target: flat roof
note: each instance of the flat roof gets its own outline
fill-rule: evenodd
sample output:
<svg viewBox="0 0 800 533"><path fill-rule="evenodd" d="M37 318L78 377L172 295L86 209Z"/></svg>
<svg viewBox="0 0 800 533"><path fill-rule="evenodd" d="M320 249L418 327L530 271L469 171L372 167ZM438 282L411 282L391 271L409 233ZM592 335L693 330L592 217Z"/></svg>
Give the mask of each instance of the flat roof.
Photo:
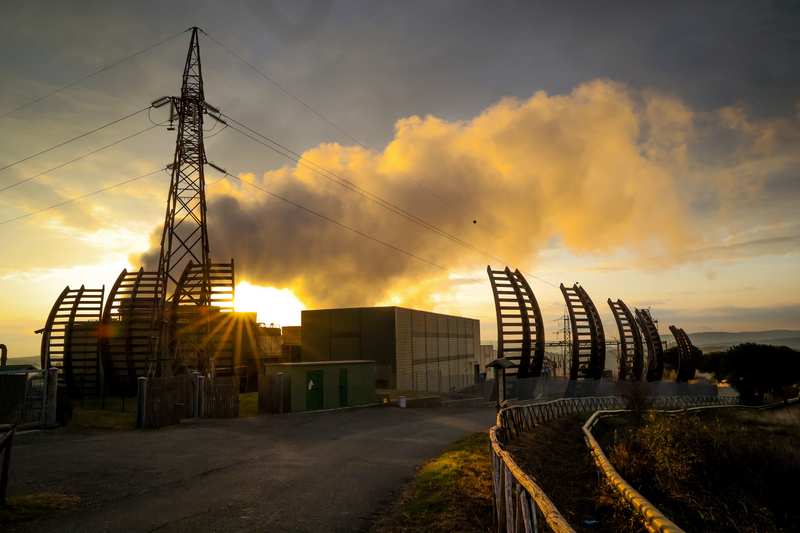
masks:
<svg viewBox="0 0 800 533"><path fill-rule="evenodd" d="M274 367L278 366L283 367L308 366L333 365L341 365L348 364L346 365L359 364L375 364L376 361L372 360L348 360L344 361L330 361L308 362L279 363L265 363L264 366Z"/></svg>
<svg viewBox="0 0 800 533"><path fill-rule="evenodd" d="M370 307L351 307L339 308L317 309L306 309L301 311L301 313L324 311L362 310L381 309L401 309L426 313L443 316L461 318L469 320L479 321L479 319L468 317L461 315L449 315L442 313L398 306L374 306Z"/></svg>

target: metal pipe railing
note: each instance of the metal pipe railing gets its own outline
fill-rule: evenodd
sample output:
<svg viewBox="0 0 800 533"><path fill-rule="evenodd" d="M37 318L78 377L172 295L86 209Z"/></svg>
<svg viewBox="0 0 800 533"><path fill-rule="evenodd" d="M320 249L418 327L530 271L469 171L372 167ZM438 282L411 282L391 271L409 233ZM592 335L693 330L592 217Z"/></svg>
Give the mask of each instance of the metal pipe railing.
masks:
<svg viewBox="0 0 800 533"><path fill-rule="evenodd" d="M539 404L517 405L505 408L498 412L497 423L490 431L493 487L495 505L494 509L499 532L515 533L519 531L534 533L541 531L551 531L557 533L575 533L573 529L541 488L517 464L509 453L504 449L510 440L542 423L548 422L576 412L615 410L625 409L624 401L618 397L589 397L561 399ZM684 408L693 405L738 405L738 397L660 397L652 399L653 408ZM682 530L657 529L651 531L676 532ZM539 513L543 520L539 521Z"/></svg>

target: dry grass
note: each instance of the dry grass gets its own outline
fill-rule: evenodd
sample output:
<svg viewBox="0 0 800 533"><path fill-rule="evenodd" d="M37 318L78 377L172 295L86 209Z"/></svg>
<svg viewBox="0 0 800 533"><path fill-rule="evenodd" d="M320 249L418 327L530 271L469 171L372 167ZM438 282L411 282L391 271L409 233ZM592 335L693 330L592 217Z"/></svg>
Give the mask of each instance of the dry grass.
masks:
<svg viewBox="0 0 800 533"><path fill-rule="evenodd" d="M630 533L644 533L645 529L630 509L606 483L599 483L600 477L583 439L581 429L587 418L581 414L573 414L557 420L543 424L511 441L506 448L520 466L545 492L557 508L577 532Z"/></svg>
<svg viewBox="0 0 800 533"><path fill-rule="evenodd" d="M414 482L405 490L402 498L391 516L384 518L372 526L371 533L403 532L408 533L454 533L458 532L473 533L493 531L492 514L491 463L489 453L489 441L488 432L473 434L457 442L435 459L423 466Z"/></svg>
<svg viewBox="0 0 800 533"><path fill-rule="evenodd" d="M0 506L0 526L5 527L34 521L49 516L67 511L75 507L81 501L78 496L53 493L40 493L12 498L8 498L6 506Z"/></svg>
<svg viewBox="0 0 800 533"><path fill-rule="evenodd" d="M732 410L715 410L702 413L671 416L652 414L644 426L617 432L615 444L606 448L609 458L621 475L663 512L686 531L707 532L770 532L797 531L800 520L800 510L796 504L797 493L796 481L800 475L800 411L790 409L763 413Z"/></svg>

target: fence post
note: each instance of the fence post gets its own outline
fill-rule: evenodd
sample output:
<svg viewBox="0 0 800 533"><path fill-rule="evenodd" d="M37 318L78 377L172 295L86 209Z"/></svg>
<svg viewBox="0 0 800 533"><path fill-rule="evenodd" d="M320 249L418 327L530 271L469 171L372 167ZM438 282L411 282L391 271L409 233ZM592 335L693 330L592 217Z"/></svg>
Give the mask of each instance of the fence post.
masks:
<svg viewBox="0 0 800 533"><path fill-rule="evenodd" d="M201 375L198 375L197 380L198 396L197 405L198 417L203 417L204 413L205 395L205 377Z"/></svg>
<svg viewBox="0 0 800 533"><path fill-rule="evenodd" d="M147 377L141 377L137 378L138 388L138 400L137 423L137 429L144 429L147 421L146 410L147 381Z"/></svg>
<svg viewBox="0 0 800 533"><path fill-rule="evenodd" d="M6 489L8 481L8 474L10 463L10 457L14 439L16 428L12 425L8 431L0 447L0 449L4 448L4 455L2 465L2 472L0 475L0 506L5 506L6 502Z"/></svg>
<svg viewBox="0 0 800 533"><path fill-rule="evenodd" d="M279 372L277 375L277 391L278 399L277 397L278 414L283 414L283 373Z"/></svg>
<svg viewBox="0 0 800 533"><path fill-rule="evenodd" d="M48 368L47 375L47 381L46 390L47 400L46 417L45 422L47 426L52 427L56 425L57 392L58 370L56 367Z"/></svg>
<svg viewBox="0 0 800 533"><path fill-rule="evenodd" d="M197 418L201 415L198 413L199 391L199 372L195 370L192 374L193 393L192 404L193 404L192 411L192 418Z"/></svg>

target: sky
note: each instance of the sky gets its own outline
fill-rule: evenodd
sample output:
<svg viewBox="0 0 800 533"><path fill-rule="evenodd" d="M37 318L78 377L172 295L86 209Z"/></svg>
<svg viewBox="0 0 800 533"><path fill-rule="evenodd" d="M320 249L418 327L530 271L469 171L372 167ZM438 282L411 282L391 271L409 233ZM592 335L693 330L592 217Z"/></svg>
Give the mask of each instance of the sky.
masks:
<svg viewBox="0 0 800 533"><path fill-rule="evenodd" d="M155 269L164 217L176 134L166 129L167 108L149 109L150 103L164 95L178 95L192 26L201 27L200 46L206 100L221 109L231 127L206 122L205 153L230 176L206 169L211 258L218 262L236 261L237 310L257 311L262 322L299 326L301 309L396 305L480 319L482 340L497 339L494 307L486 267L519 269L531 285L543 313L547 341L558 341L565 304L558 285L583 285L600 312L609 339L619 335L606 299L621 299L631 308L650 308L664 335L673 324L689 332L800 329L800 5L796 2L479 2L417 1L45 2L8 0L0 26L0 338L13 358L38 354L38 330L64 287L110 288L122 269ZM273 142L303 157L300 164L270 148Z"/></svg>

